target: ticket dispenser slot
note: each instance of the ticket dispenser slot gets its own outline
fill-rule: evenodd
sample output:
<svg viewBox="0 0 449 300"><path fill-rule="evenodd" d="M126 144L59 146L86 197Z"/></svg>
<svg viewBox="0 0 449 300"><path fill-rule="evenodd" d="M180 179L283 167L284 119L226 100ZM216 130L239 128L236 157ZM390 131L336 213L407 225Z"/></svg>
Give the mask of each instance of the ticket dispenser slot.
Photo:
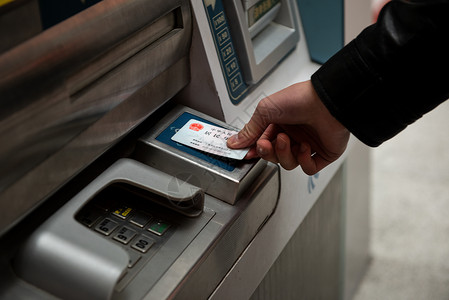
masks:
<svg viewBox="0 0 449 300"><path fill-rule="evenodd" d="M135 158L153 167L185 181L200 187L207 193L219 199L231 204L235 204L241 194L263 169L267 165L264 160L241 161L215 156L174 142L171 138L177 131L191 119L195 119L207 123L229 129L236 129L225 123L187 107L182 106L178 106L157 124L145 135L138 142Z"/></svg>
<svg viewBox="0 0 449 300"><path fill-rule="evenodd" d="M204 192L199 188L187 183L172 185L176 182L171 176L130 159L120 159L78 194L59 211L38 228L25 243L13 262L14 269L20 277L38 288L58 297L66 299L111 299L124 290L140 271L144 276L146 284L140 287L134 287L121 297L140 299L169 267L172 262L193 239L204 225L210 220L214 213L204 207ZM147 263L151 259L157 262L150 268Z"/></svg>
<svg viewBox="0 0 449 300"><path fill-rule="evenodd" d="M294 12L294 2L290 0L231 0L226 2L224 7L228 18L231 34L236 43L235 47L243 70L243 74L245 82L250 85L256 83L272 69L284 57L294 48L299 40L299 34L298 21Z"/></svg>

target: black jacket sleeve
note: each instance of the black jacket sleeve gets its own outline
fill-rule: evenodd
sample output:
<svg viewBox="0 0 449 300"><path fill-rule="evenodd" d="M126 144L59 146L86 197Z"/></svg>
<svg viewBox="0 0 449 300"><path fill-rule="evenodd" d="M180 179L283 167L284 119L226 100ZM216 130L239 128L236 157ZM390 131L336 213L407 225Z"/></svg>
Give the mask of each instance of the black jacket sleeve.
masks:
<svg viewBox="0 0 449 300"><path fill-rule="evenodd" d="M421 0L393 0L383 8L376 23L366 28L355 39L327 61L311 78L314 87L323 102L332 114L336 118L361 141L370 146L377 146L394 136L427 112L449 98L449 1Z"/></svg>

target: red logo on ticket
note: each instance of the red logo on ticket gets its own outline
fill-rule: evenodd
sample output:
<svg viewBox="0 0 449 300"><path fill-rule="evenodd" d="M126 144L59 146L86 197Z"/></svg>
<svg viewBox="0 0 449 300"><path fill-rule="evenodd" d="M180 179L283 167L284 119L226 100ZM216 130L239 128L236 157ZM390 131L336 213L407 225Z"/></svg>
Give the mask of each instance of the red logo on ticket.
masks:
<svg viewBox="0 0 449 300"><path fill-rule="evenodd" d="M198 123L194 123L190 124L189 130L190 129L195 131L199 131L204 128L204 126Z"/></svg>

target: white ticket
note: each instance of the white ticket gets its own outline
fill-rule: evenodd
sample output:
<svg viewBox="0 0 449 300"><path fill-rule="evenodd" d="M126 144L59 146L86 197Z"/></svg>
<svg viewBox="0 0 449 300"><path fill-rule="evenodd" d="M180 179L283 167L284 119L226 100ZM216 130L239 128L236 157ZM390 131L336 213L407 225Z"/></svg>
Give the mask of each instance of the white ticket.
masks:
<svg viewBox="0 0 449 300"><path fill-rule="evenodd" d="M227 148L226 142L228 138L237 133L237 131L225 129L221 127L216 126L193 119L190 119L171 139L174 141L187 146L206 152L216 155L229 158L240 160L244 158L249 149L238 149L238 150Z"/></svg>

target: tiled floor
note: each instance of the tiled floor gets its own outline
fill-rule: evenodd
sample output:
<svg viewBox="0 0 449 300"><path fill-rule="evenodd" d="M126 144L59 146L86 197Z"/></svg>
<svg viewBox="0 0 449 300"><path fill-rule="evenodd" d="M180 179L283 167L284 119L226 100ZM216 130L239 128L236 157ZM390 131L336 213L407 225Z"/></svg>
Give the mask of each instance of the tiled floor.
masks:
<svg viewBox="0 0 449 300"><path fill-rule="evenodd" d="M372 221L372 232L371 251L373 259L354 299L358 300L375 299L420 299L445 300L449 299L449 101L447 101L412 125L392 140L373 150L372 181L373 196L371 205Z"/></svg>

